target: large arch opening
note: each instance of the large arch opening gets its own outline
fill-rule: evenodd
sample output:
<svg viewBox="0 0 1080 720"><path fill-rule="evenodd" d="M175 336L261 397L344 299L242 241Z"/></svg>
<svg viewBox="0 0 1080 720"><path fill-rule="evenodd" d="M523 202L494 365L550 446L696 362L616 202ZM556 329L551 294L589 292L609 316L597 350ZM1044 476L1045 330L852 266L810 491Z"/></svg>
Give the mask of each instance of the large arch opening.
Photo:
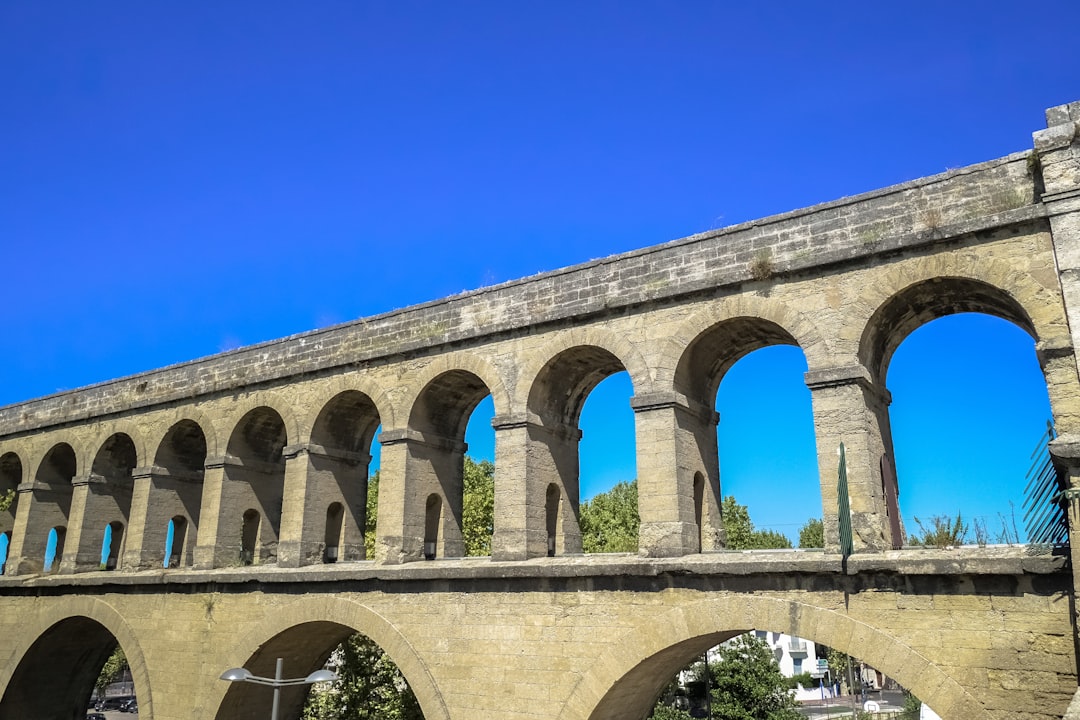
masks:
<svg viewBox="0 0 1080 720"><path fill-rule="evenodd" d="M50 544L50 537L55 537L54 529L58 528L66 532L72 499L72 483L77 467L75 451L66 443L59 443L49 450L41 462L35 474L35 487L21 500L29 500L26 528L19 559L19 573L32 570L47 570L45 560ZM57 557L55 565L61 561L63 557ZM56 545L51 548L56 554ZM59 549L63 553L63 542Z"/></svg>
<svg viewBox="0 0 1080 720"><path fill-rule="evenodd" d="M222 498L222 526L219 532L219 545L241 563L254 564L276 561L284 492L285 460L282 453L287 441L285 423L276 411L267 407L261 407L250 411L239 421L229 440L224 470L230 487L230 493Z"/></svg>
<svg viewBox="0 0 1080 720"><path fill-rule="evenodd" d="M409 429L419 435L411 443L407 478L411 485L405 522L414 526L410 533L422 538L422 554L425 559L491 554L494 465L486 461L478 463L467 457L466 432L477 409L490 394L490 389L479 376L464 370L453 370L440 374L428 383L420 393L410 414ZM466 527L466 509L471 513ZM483 493L482 499L473 496L478 492ZM466 501L466 486L471 491Z"/></svg>
<svg viewBox="0 0 1080 720"><path fill-rule="evenodd" d="M132 471L137 463L136 448L131 438L122 432L109 437L97 452L91 466L90 476L80 483L77 491L81 493L84 509L82 527L78 528L78 543L74 549L73 564L65 559L62 568L67 571L84 571L100 569L116 569L119 563L121 542L129 520L133 486ZM75 528L71 532L73 544L75 539Z"/></svg>
<svg viewBox="0 0 1080 720"><path fill-rule="evenodd" d="M396 717L402 720L422 720L424 714L407 678L383 649L371 639L348 626L330 621L313 621L296 625L278 634L262 644L244 664L244 668L256 676L274 677L277 660L281 658L284 677L302 678L323 667L333 670L340 678L338 682L324 685L284 687L280 695L279 716L285 720L296 720L301 717ZM219 720L270 717L273 695L267 688L243 682L234 682L229 685L216 715Z"/></svg>
<svg viewBox="0 0 1080 720"><path fill-rule="evenodd" d="M319 413L312 430L306 491L304 527L301 542L302 563L352 561L366 559L365 533L368 523L368 497L374 438L381 423L378 411L373 401L365 394L352 389L333 397Z"/></svg>
<svg viewBox="0 0 1080 720"><path fill-rule="evenodd" d="M806 358L795 337L779 324L762 318L740 317L719 322L700 333L689 345L676 368L675 387L697 411L697 417L719 421L714 431L703 419L691 429L698 444L700 463L694 470L694 510L703 549L709 549L713 522L722 521L723 546L732 549L792 547L798 543L801 528L821 521L822 505L813 412L809 390L805 384Z"/></svg>
<svg viewBox="0 0 1080 720"><path fill-rule="evenodd" d="M1051 416L1046 383L1034 349L1037 332L1026 311L1008 292L971 278L943 277L916 283L891 296L872 316L860 344L860 359L892 403L882 425L882 480L887 500L892 489L899 507L892 531L917 544L1020 542L1023 538L1022 522L1013 522L1013 508L1017 516L1031 458Z"/></svg>
<svg viewBox="0 0 1080 720"><path fill-rule="evenodd" d="M31 717L52 718L80 718L85 716L89 702L106 663L118 647L117 638L104 626L95 620L85 617L71 617L54 624L38 637L23 656L11 677L0 703L0 720L14 720Z"/></svg>
<svg viewBox="0 0 1080 720"><path fill-rule="evenodd" d="M197 537L207 454L207 438L199 424L189 419L183 419L169 428L156 450L152 474L140 480L148 483L147 515L145 519L144 540L136 560L141 567L191 567ZM165 533L163 544L159 539L163 528Z"/></svg>
<svg viewBox="0 0 1080 720"><path fill-rule="evenodd" d="M851 684L845 679L842 694L853 688L859 693L854 699L861 704L860 668L873 669L863 676L880 682L889 677L892 686L902 687L926 702L946 720L984 718L984 706L973 694L931 661L896 638L838 612L794 602L736 594L689 603L648 618L647 623L627 631L591 668L564 706L576 710L564 712L563 718L586 707L592 710L582 714L590 720L614 720L627 717L648 717L670 683L683 671L692 671L708 655L710 664L720 658L713 648L744 635L766 643L774 659L789 672L794 671L794 655L801 657L801 668L811 667L810 651L826 655L829 648L853 658ZM852 697L845 698L850 714ZM665 713L665 717L676 718L684 716Z"/></svg>
<svg viewBox="0 0 1080 720"><path fill-rule="evenodd" d="M1011 321L980 312L947 315L928 321L906 336L891 356L886 373L892 400L889 416L902 514L909 541L921 544L991 544L1028 542L1023 510L1032 458L1052 416L1046 385L1029 331Z"/></svg>
<svg viewBox="0 0 1080 720"><path fill-rule="evenodd" d="M535 423L530 428L530 472L534 477L528 488L537 495L526 504L544 509L548 554L637 550L638 530L636 523L638 515L633 416L629 402L634 387L622 361L607 349L585 345L566 349L549 360L539 372L529 392L528 410ZM590 521L594 507L614 502L628 511L624 529L616 534L600 532L600 523ZM583 495L595 504L582 510ZM583 424L591 431L589 441L584 440Z"/></svg>
<svg viewBox="0 0 1080 720"><path fill-rule="evenodd" d="M639 548L638 538L640 525L636 463L635 419L631 403L633 387L629 373L624 370L608 375L590 391L582 407L578 424L581 434L579 447L580 489L580 519L583 551L587 553L622 552L636 552ZM558 517L551 522L557 529Z"/></svg>

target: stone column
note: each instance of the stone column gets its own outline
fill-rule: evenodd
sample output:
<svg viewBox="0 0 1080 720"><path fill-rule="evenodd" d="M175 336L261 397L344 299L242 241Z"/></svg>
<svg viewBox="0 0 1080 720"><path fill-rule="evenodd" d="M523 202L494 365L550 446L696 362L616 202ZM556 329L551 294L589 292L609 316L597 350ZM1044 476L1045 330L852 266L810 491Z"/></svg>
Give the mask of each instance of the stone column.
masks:
<svg viewBox="0 0 1080 720"><path fill-rule="evenodd" d="M495 495L495 534L493 540L493 560L514 560L582 552L579 522L579 472L577 450L582 431L566 425L545 425L537 416L523 414L518 416L498 416L492 421L496 431ZM550 500L552 505L549 509L549 490L553 491Z"/></svg>
<svg viewBox="0 0 1080 720"><path fill-rule="evenodd" d="M837 491L840 443L844 443L854 550L858 552L879 551L899 544L891 530L882 460L892 465L892 452L888 412L891 397L886 389L875 384L866 369L859 365L852 366L812 370L806 374L806 383L811 391L820 476L826 550L836 551L840 548Z"/></svg>
<svg viewBox="0 0 1080 720"><path fill-rule="evenodd" d="M370 455L336 449L308 443L288 446L283 450L286 466L280 542L278 552L278 564L286 568L332 561L365 559L364 532L367 495L367 477ZM332 542L327 536L327 511L335 501L343 507L341 535ZM326 556L328 547L332 547L332 558Z"/></svg>
<svg viewBox="0 0 1080 720"><path fill-rule="evenodd" d="M67 527L71 503L71 485L61 487L38 481L20 483L16 490L19 496L17 511L9 547L7 563L5 569L6 576L34 573L42 571L49 530L57 526ZM58 567L61 557L54 560L54 567Z"/></svg>
<svg viewBox="0 0 1080 720"><path fill-rule="evenodd" d="M83 477L72 478L72 497L64 556L53 561L59 563L59 574L70 574L78 571L97 570L100 564L101 540L94 544L91 540L96 534L86 524L87 515L97 521L97 514L92 511L88 514L87 506L92 504L92 487L105 485L105 478L99 475L91 474ZM96 552L89 546L93 544L97 545Z"/></svg>
<svg viewBox="0 0 1080 720"><path fill-rule="evenodd" d="M719 475L716 436L717 413L707 407L693 403L681 394L671 392L635 396L630 402L635 414L638 495L640 516L639 551L646 556L675 556L722 548L725 540L720 509Z"/></svg>
<svg viewBox="0 0 1080 720"><path fill-rule="evenodd" d="M440 507L435 557L459 557L463 555L461 530L462 494L462 468L466 445L462 442L409 429L386 430L378 437L382 447L377 525L376 560L387 565L423 559L428 502L434 496L439 497Z"/></svg>
<svg viewBox="0 0 1080 720"><path fill-rule="evenodd" d="M1041 189L1041 201L1046 210L1050 224L1058 274L1071 333L1073 347L1080 347L1080 101L1046 110L1047 129L1035 132L1033 136L1035 150L1034 163L1038 169L1036 179L1037 189Z"/></svg>
<svg viewBox="0 0 1080 720"><path fill-rule="evenodd" d="M204 484L199 514L200 526L193 554L193 564L196 569L207 569L238 564L241 544L240 543L240 528L230 528L231 532L226 530L226 523L240 524L241 518L224 517L228 506L224 498L229 480L225 466L230 462L237 463L236 459L229 456L221 456L213 458L207 458L205 463Z"/></svg>
<svg viewBox="0 0 1080 720"><path fill-rule="evenodd" d="M175 517L183 517L186 523L185 538L174 538L174 542L186 543L186 547L173 546L172 555L181 555L178 565L189 566L199 520L202 489L202 474L193 472L171 472L165 468L152 466L132 470L133 486L129 527L125 547L123 566L126 571L164 567L169 522Z"/></svg>
<svg viewBox="0 0 1080 720"><path fill-rule="evenodd" d="M548 555L548 541L546 523L546 489L539 481L538 474L529 470L529 449L530 424L526 416L495 416L491 421L495 432L495 461L494 532L492 540L492 559L497 560L522 560L535 557L542 557Z"/></svg>

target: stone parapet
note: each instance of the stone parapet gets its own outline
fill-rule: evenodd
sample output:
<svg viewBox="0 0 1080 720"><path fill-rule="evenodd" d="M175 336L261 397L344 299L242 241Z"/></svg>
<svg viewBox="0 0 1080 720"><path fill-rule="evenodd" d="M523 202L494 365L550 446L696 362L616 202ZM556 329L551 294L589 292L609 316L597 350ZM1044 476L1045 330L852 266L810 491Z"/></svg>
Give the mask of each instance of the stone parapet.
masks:
<svg viewBox="0 0 1080 720"><path fill-rule="evenodd" d="M536 582L573 578L652 578L679 576L699 578L749 576L763 578L774 577L783 584L785 576L947 577L1030 576L1058 576L1070 580L1067 557L1061 553L1017 545L939 549L918 549L859 554L845 558L841 554L810 550L754 550L705 553L674 558L652 558L631 554L602 554L494 562L489 558L466 558L383 566L369 561L286 568L274 565L220 568L209 570L188 569L154 570L121 574L105 572L64 575L0 576L0 591L4 594L47 589L51 592L92 592L94 588L193 586L211 583L220 588L235 584L305 585L316 583L470 582L483 580Z"/></svg>

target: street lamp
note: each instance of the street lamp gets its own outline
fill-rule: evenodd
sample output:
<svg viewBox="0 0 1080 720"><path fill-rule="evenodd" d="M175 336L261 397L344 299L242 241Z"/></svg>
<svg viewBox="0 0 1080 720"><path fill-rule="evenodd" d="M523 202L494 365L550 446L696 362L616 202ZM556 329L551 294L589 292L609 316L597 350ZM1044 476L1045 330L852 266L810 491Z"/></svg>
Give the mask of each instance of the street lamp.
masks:
<svg viewBox="0 0 1080 720"><path fill-rule="evenodd" d="M234 682L246 682L273 687L274 691L271 716L271 720L278 720L280 688L285 687L303 685L324 682L335 682L338 678L335 673L325 669L318 670L303 678L286 679L282 677L283 667L283 658L276 658L275 678L267 678L254 675L245 668L233 668L223 672L219 679Z"/></svg>

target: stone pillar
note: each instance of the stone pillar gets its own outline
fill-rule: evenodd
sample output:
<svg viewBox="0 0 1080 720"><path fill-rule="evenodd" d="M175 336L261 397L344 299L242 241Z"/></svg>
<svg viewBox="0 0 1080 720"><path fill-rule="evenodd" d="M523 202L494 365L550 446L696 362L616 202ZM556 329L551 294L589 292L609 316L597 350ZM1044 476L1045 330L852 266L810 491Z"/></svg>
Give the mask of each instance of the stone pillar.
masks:
<svg viewBox="0 0 1080 720"><path fill-rule="evenodd" d="M286 466L280 540L278 552L278 564L286 568L325 562L365 559L364 530L366 517L367 479L370 455L325 447L308 443L288 446L283 450ZM328 537L328 510L335 503L342 505L341 529L333 539Z"/></svg>
<svg viewBox="0 0 1080 720"><path fill-rule="evenodd" d="M193 557L195 569L209 569L240 564L242 543L241 538L242 510L237 511L236 498L238 481L230 475L227 468L241 466L240 460L231 456L226 455L207 459L205 463L204 484L199 514L200 525Z"/></svg>
<svg viewBox="0 0 1080 720"><path fill-rule="evenodd" d="M1041 189L1041 200L1049 218L1058 273L1071 333L1073 347L1080 347L1080 101L1052 108L1046 111L1047 129L1033 133L1036 165L1038 169L1036 179L1037 189Z"/></svg>
<svg viewBox="0 0 1080 720"><path fill-rule="evenodd" d="M433 496L438 498L440 505L437 521L437 539L434 555L438 557L459 557L464 554L461 532L462 495L462 469L466 445L459 441L409 429L385 430L379 438L382 448L377 526L376 561L386 564L395 564L423 559L429 501Z"/></svg>
<svg viewBox="0 0 1080 720"><path fill-rule="evenodd" d="M525 416L495 416L491 421L495 432L494 531L492 542L492 559L497 560L522 560L535 557L542 557L548 555L548 540L546 522L546 488L539 480L539 475L529 469L529 451L530 423Z"/></svg>
<svg viewBox="0 0 1080 720"><path fill-rule="evenodd" d="M115 521L122 524L121 538L113 538L112 543L121 543L117 558L122 558L127 533L131 502L131 488L121 482L92 473L72 480L72 498L64 557L59 565L59 572L66 574L100 569L105 527Z"/></svg>
<svg viewBox="0 0 1080 720"><path fill-rule="evenodd" d="M635 414L638 495L640 516L639 551L646 556L675 556L722 548L725 540L720 508L719 474L716 437L717 412L695 403L678 393L653 393L634 397L630 402Z"/></svg>
<svg viewBox="0 0 1080 720"><path fill-rule="evenodd" d="M890 528L883 474L883 457L891 468L893 458L888 412L891 396L885 388L874 384L868 372L860 364L846 367L812 370L806 374L806 383L811 391L820 476L826 550L838 551L840 546L837 490L840 443L844 443L854 551L869 552L887 549L898 543Z"/></svg>
<svg viewBox="0 0 1080 720"><path fill-rule="evenodd" d="M95 560L91 561L92 553L88 547L93 532L85 527L86 509L90 502L91 485L104 485L106 479L99 475L92 474L72 479L72 496L64 558L57 557L54 562L59 564L59 573L66 574L82 571L99 569L101 548L99 541ZM91 512L90 517L96 517Z"/></svg>
<svg viewBox="0 0 1080 720"><path fill-rule="evenodd" d="M9 546L8 559L5 569L5 576L42 572L49 530L57 526L67 527L71 501L71 485L61 487L38 481L20 483L16 490L19 496L16 516ZM59 564L60 558L54 560L54 568Z"/></svg>
<svg viewBox="0 0 1080 720"><path fill-rule="evenodd" d="M581 435L580 429L564 425L546 425L534 415L497 416L492 422L496 431L495 494L495 533L493 539L493 560L514 560L582 552L579 523L579 473L577 450Z"/></svg>
<svg viewBox="0 0 1080 720"><path fill-rule="evenodd" d="M183 538L174 538L173 555L179 555L178 566L189 566L198 526L203 485L201 472L171 472L165 468L152 466L132 470L133 486L130 519L125 548L123 566L125 570L137 570L164 567L169 522L176 517L183 517L186 524ZM186 546L177 547L176 542Z"/></svg>

